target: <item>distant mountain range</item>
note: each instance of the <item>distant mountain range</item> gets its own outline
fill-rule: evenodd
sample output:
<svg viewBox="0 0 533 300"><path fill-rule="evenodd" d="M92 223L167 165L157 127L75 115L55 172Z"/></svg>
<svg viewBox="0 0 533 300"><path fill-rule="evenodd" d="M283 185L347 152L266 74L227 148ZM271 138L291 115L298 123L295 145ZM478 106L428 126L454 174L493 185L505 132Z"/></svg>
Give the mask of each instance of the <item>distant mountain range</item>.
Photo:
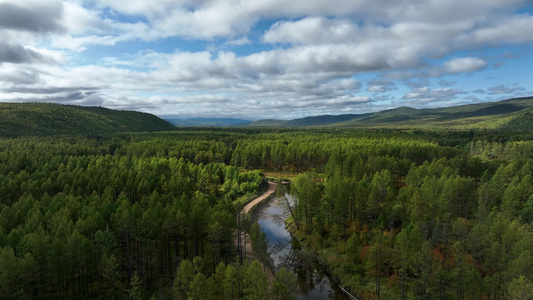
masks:
<svg viewBox="0 0 533 300"><path fill-rule="evenodd" d="M494 102L430 109L418 109L403 107L374 113L314 116L291 120L276 120L272 119L255 121L227 118L200 118L163 120L151 114L132 111L121 111L98 107L88 107L47 103L0 103L0 137L56 135L94 135L121 132L143 132L176 130L176 126L206 127L210 126L225 127L275 127L298 128L389 128L412 129L508 129L533 130L533 97L527 97Z"/></svg>
<svg viewBox="0 0 533 300"><path fill-rule="evenodd" d="M175 126L151 114L132 111L121 111L98 107L88 107L47 103L0 103L0 137L35 136L62 135L96 135L120 132L143 132L176 130Z"/></svg>
<svg viewBox="0 0 533 300"><path fill-rule="evenodd" d="M451 107L427 109L419 109L403 107L373 113L337 115L323 115L290 120L280 120L270 119L251 122L246 126L261 127L301 127L366 128L396 128L445 129L518 129L533 130L533 97L518 98L494 102L465 105Z"/></svg>
<svg viewBox="0 0 533 300"><path fill-rule="evenodd" d="M237 126L241 126L246 125L252 121L248 120L239 119L231 118L190 118L188 119L164 119L167 121L177 126L188 127L220 127Z"/></svg>

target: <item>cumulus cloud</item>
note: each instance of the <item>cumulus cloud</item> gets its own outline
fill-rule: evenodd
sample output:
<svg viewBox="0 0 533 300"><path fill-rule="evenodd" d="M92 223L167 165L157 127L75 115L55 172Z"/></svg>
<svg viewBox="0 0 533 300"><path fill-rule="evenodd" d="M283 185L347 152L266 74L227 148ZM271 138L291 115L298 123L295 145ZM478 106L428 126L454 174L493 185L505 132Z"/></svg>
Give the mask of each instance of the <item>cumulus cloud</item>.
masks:
<svg viewBox="0 0 533 300"><path fill-rule="evenodd" d="M235 0L195 1L184 0L180 1L160 0L156 6L145 0L126 1L118 0L94 0L95 7L100 10L110 10L115 13L133 16L142 16L146 21L134 23L116 22L110 25L120 30L122 38L152 40L174 36L179 36L197 39L234 38L249 33L258 21L264 19L301 19L297 21L280 21L268 32L264 36L264 41L271 43L341 43L347 40L352 41L360 36L366 38L378 34L383 38L408 37L412 40L426 41L427 45L437 45L435 41L450 39L475 28L476 21L479 25L492 17L491 11L502 8L501 4L488 1L474 1L467 3L458 0L421 2L413 0L392 2L384 0L362 1L335 0L329 1L314 0L301 3L297 1L288 2L280 0L252 1L243 2ZM76 14L82 17L78 20L89 20L93 23L97 23L93 16L81 12L81 7ZM446 51L446 44L440 44L435 51ZM521 3L509 4L508 7L519 6ZM367 21L360 28L361 21ZM74 11L71 6L67 11ZM375 24L385 24L380 27ZM508 26L523 26L518 24Z"/></svg>
<svg viewBox="0 0 533 300"><path fill-rule="evenodd" d="M243 37L241 38L229 41L226 43L227 45L238 46L246 45L251 44L251 42L247 37Z"/></svg>
<svg viewBox="0 0 533 300"><path fill-rule="evenodd" d="M433 56L441 56L448 53L452 48L446 43L452 37L472 25L468 22L453 24L434 24L410 21L400 22L387 26L368 25L361 28L349 19L334 20L323 18L312 17L296 21L284 21L276 23L264 36L264 41L272 43L290 43L294 45L293 49L304 49L326 47L334 54L349 51L353 53L353 57L368 58L365 70L398 69L416 68L424 65L423 57L428 55ZM355 72L362 70L354 67Z"/></svg>
<svg viewBox="0 0 533 300"><path fill-rule="evenodd" d="M28 94L26 93L35 94L58 94L65 93L69 94L76 93L80 93L80 90L84 90L84 93L92 93L90 92L97 89L94 88L86 89L78 87L48 87L36 86L38 87L22 86L18 85L2 89L3 92L8 93L19 93Z"/></svg>
<svg viewBox="0 0 533 300"><path fill-rule="evenodd" d="M512 94L522 92L526 91L525 90L525 89L521 87L511 87L503 85L500 85L496 86L492 86L488 88L488 94L492 95L507 94Z"/></svg>
<svg viewBox="0 0 533 300"><path fill-rule="evenodd" d="M55 32L64 30L64 28L60 21L63 11L62 1L48 1L44 2L40 1L8 1L6 2L0 3L0 28L21 31L27 31L39 33Z"/></svg>
<svg viewBox="0 0 533 300"><path fill-rule="evenodd" d="M324 1L320 0L298 1L271 0L257 1L217 0L213 1L171 0L161 0L154 6L151 1L139 0L95 0L96 5L102 8L110 8L119 13L134 15L141 15L151 21L159 20L159 25L163 28L186 34L193 34L197 37L208 37L232 35L237 31L248 31L253 24L261 19L292 18L311 16L347 17L390 24L402 20L447 24L469 19L475 22L484 18L491 10L504 8L511 9L521 6L525 1L471 1L467 3L458 0L442 1L426 1L422 2L414 0L401 1L371 0L352 1L348 0L336 0ZM171 24L185 24L185 28L175 28Z"/></svg>
<svg viewBox="0 0 533 300"><path fill-rule="evenodd" d="M5 0L0 3L0 81L1 99L8 101L30 99L101 105L162 113L181 110L198 115L257 115L260 106L262 116L277 117L303 116L307 114L359 112L372 109L375 101L390 101L401 98L403 102L424 106L453 102L465 91L455 88L454 82L439 79L444 75L481 72L490 65L504 70L507 57L480 55L480 49L510 45L530 45L533 41L533 19L529 13L515 13L528 4L526 0L445 1L331 0L288 1L280 0L249 1L231 0L159 0L156 5L146 0L24 0ZM497 87L482 87L490 95L500 95L524 93L518 86L508 84Z"/></svg>
<svg viewBox="0 0 533 300"><path fill-rule="evenodd" d="M454 85L458 82L456 81L449 81L442 79L439 81L439 85L446 87L449 87Z"/></svg>
<svg viewBox="0 0 533 300"><path fill-rule="evenodd" d="M395 83L388 79L384 78L374 78L368 83L369 85L367 89L368 92L379 93L383 93L395 89Z"/></svg>
<svg viewBox="0 0 533 300"><path fill-rule="evenodd" d="M14 65L4 65L0 70L0 85L17 85L34 84L40 82L40 77L39 73L35 70L27 70L19 68Z"/></svg>
<svg viewBox="0 0 533 300"><path fill-rule="evenodd" d="M349 20L343 20L329 19L322 17L309 17L293 22L285 21L281 21L274 24L269 31L265 33L263 40L268 43L281 43L304 44L341 44L354 39L359 32L359 28Z"/></svg>
<svg viewBox="0 0 533 300"><path fill-rule="evenodd" d="M97 105L103 104L103 99L98 94L100 89L95 87L73 86L69 85L65 86L60 86L61 83L52 81L48 78L39 77L24 81L22 78L13 78L12 82L0 82L0 86L1 100L6 101L20 101L25 102L29 101L52 102L59 102L84 105L89 105L88 102ZM22 71L19 75L32 75L31 73ZM0 73L0 81L5 78Z"/></svg>
<svg viewBox="0 0 533 300"><path fill-rule="evenodd" d="M21 45L15 44L11 44L4 41L0 41L0 64L5 63L17 63L15 64L24 63L29 63L42 61L44 58L41 54L27 47Z"/></svg>
<svg viewBox="0 0 533 300"><path fill-rule="evenodd" d="M464 57L462 58L455 58L444 63L445 70L451 73L472 72L480 70L488 66L487 62L479 58L475 57Z"/></svg>
<svg viewBox="0 0 533 300"><path fill-rule="evenodd" d="M403 99L411 100L412 106L418 106L422 105L426 106L429 104L434 104L441 101L448 101L456 99L457 95L465 93L463 90L449 88L433 89L426 87L422 87L420 88L416 88L409 92L404 95Z"/></svg>
<svg viewBox="0 0 533 300"><path fill-rule="evenodd" d="M524 44L533 42L532 27L533 29L533 16L526 14L521 15L507 16L505 18L501 18L491 23L487 26L481 27L467 33L465 33L458 37L458 41L467 45L471 44L478 45L499 45L511 43L512 44Z"/></svg>
<svg viewBox="0 0 533 300"><path fill-rule="evenodd" d="M60 34L65 32L65 28L61 20L63 13L63 5L61 1L50 1L46 2L29 0L27 1L12 1L8 0L0 3L0 64L4 64L8 63L15 64L50 63L56 63L62 60L61 55L57 52L38 45L44 38L53 34Z"/></svg>

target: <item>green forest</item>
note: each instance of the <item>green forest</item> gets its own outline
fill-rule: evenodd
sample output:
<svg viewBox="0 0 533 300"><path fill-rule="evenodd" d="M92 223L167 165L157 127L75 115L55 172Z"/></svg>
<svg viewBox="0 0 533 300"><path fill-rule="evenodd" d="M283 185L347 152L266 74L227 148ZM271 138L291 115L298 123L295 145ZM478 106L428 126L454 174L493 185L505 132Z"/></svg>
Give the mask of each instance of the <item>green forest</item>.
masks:
<svg viewBox="0 0 533 300"><path fill-rule="evenodd" d="M100 107L91 107L71 105L62 105L54 103L40 103L36 102L24 103L10 103L0 102L0 137L39 136L78 135L86 136L90 135L95 136L102 134L113 134L119 132L137 132L168 131L175 130L175 126L151 114L134 111L121 111Z"/></svg>
<svg viewBox="0 0 533 300"><path fill-rule="evenodd" d="M347 288L362 299L529 299L533 292L533 134L529 131L447 131L372 129L325 129L307 130L242 128L224 129L190 128L158 133L127 133L0 138L0 299L7 299L242 299L295 299L293 275L282 267L270 278L260 262L241 258L234 242L237 231L247 231L260 253L261 233L247 220L237 217L243 204L268 187L263 171L273 174L295 173L290 190L298 201L292 204L289 220L294 236L325 261L332 274Z"/></svg>

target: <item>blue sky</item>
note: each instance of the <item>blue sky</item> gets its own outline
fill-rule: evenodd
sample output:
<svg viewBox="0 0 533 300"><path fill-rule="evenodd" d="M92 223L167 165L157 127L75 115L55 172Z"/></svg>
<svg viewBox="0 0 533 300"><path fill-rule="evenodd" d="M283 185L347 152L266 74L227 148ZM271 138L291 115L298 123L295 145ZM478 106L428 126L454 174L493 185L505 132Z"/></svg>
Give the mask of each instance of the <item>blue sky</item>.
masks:
<svg viewBox="0 0 533 300"><path fill-rule="evenodd" d="M34 0L0 0L0 102L40 101L144 111L165 117L230 117L250 119L276 118L287 119L324 114L362 113L404 106L420 108L447 106L492 101L533 95L531 68L533 64L533 3L529 0L318 0L296 1L274 0Z"/></svg>

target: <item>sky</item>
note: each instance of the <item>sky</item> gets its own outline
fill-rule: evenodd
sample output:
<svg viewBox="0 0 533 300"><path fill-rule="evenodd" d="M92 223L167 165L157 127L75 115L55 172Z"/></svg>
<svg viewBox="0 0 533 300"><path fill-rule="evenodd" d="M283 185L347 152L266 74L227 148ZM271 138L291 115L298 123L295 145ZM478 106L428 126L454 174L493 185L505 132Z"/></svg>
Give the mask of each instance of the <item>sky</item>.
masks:
<svg viewBox="0 0 533 300"><path fill-rule="evenodd" d="M325 114L358 114L403 106L427 108L486 102L533 95L531 70L533 65L533 0L198 0L0 0L0 102L50 102L141 111L168 118L213 117L242 118L252 120L272 118L289 119Z"/></svg>

